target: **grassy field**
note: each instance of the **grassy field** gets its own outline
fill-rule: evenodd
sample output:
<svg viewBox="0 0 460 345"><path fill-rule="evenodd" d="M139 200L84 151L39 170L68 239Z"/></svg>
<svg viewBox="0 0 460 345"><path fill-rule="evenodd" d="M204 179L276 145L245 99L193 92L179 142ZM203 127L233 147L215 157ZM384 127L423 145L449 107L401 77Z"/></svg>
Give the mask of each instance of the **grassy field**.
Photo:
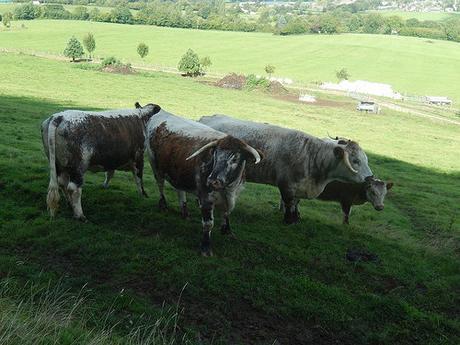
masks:
<svg viewBox="0 0 460 345"><path fill-rule="evenodd" d="M384 16L398 16L406 20L413 18L423 21L427 20L434 21L441 21L452 18L460 18L460 13L436 12L412 12L404 11L391 10L387 11L368 11L371 12L380 14Z"/></svg>
<svg viewBox="0 0 460 345"><path fill-rule="evenodd" d="M327 108L277 100L263 93L225 90L170 74L119 75L80 69L78 65L16 54L0 54L0 72L2 79L0 96L0 280L13 279L19 286L27 281L44 288L57 285L76 296L84 284L90 303L91 319L76 313L59 335L59 344L78 343L78 335L97 335L110 328L110 335L127 343L133 328L162 317L165 308L174 308L185 285L179 305L179 337L186 333L193 343L232 344L272 344L276 338L280 344L453 344L459 343L460 229L459 139L457 127L388 110L381 116L359 115L346 99L331 98ZM328 133L352 137L359 141L367 152L375 175L395 182L383 212L378 213L368 205L354 209L350 227L342 226L339 205L314 201L302 201L302 224L285 227L276 208L278 196L274 188L249 183L240 198L232 218L237 240L224 237L216 231L213 237L215 258L203 258L198 255L200 221L197 208L192 206L192 220L186 221L179 219L175 192L167 189L171 210L165 215L156 208L158 196L150 171L145 178L149 199L138 199L130 174L117 173L109 190L101 190L102 174L88 174L83 193L83 205L90 222L83 225L72 220L70 210L63 204L56 220L50 221L46 212L45 197L48 180L48 166L41 147L39 124L50 114L68 108L100 109L132 106L135 101L158 103L168 110L192 118L217 112L301 129L321 137ZM9 306L0 313L0 318L18 308L20 316L31 312L20 305L18 295L0 290L0 304ZM348 262L344 256L349 248L366 250L379 256L378 262ZM24 317L33 326L36 319Z"/></svg>
<svg viewBox="0 0 460 345"><path fill-rule="evenodd" d="M189 30L135 25L136 26L76 21L37 20L26 22L14 22L12 30L0 32L0 48L19 49L30 52L39 51L62 54L68 40L73 35L80 39L88 32L93 32L96 39L96 56L102 57L112 55L132 63L141 63L176 67L181 56L188 48L192 48L201 56L210 56L213 63L211 72L219 73L234 72L264 74L264 66L271 63L276 67L275 76L289 77L300 82L336 81L335 72L342 68L347 68L351 75L351 79L361 79L392 84L396 91L422 95L444 95L460 102L460 88L457 78L460 67L460 44L451 42L392 36L347 34L330 36L310 35L283 37L270 34ZM139 42L144 42L150 46L150 52L143 62L137 54L136 48ZM20 28L23 23L27 28Z"/></svg>

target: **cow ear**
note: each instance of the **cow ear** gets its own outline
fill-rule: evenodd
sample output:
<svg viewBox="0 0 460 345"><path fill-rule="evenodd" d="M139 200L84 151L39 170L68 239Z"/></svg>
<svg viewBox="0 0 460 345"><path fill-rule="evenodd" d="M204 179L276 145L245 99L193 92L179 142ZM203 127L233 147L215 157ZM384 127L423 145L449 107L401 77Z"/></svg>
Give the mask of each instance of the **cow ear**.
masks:
<svg viewBox="0 0 460 345"><path fill-rule="evenodd" d="M136 109L142 108L142 106L138 103L140 102L136 102L135 105Z"/></svg>
<svg viewBox="0 0 460 345"><path fill-rule="evenodd" d="M343 148L338 146L336 146L333 151L336 158L340 160L343 159L345 152Z"/></svg>
<svg viewBox="0 0 460 345"><path fill-rule="evenodd" d="M387 182L386 185L387 190L389 190L393 187L394 183L392 182Z"/></svg>

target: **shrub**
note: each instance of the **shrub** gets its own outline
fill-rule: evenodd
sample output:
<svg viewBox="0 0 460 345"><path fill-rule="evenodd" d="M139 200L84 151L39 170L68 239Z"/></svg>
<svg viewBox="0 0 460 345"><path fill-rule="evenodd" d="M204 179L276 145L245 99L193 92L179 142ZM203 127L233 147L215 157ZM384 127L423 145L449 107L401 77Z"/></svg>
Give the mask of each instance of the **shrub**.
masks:
<svg viewBox="0 0 460 345"><path fill-rule="evenodd" d="M340 80L348 80L350 77L350 75L348 71L344 68L342 68L342 69L336 72L336 77Z"/></svg>
<svg viewBox="0 0 460 345"><path fill-rule="evenodd" d="M258 89L263 89L267 90L270 85L270 81L267 79L263 77L258 77L253 74L251 74L246 77L246 83L245 88L249 90Z"/></svg>
<svg viewBox="0 0 460 345"><path fill-rule="evenodd" d="M271 79L271 75L274 73L275 69L275 66L269 64L267 65L266 65L264 69L265 71L269 76Z"/></svg>
<svg viewBox="0 0 460 345"><path fill-rule="evenodd" d="M113 56L111 56L109 57L104 58L102 62L101 63L101 67L104 68L110 66L117 66L122 64L120 60Z"/></svg>
<svg viewBox="0 0 460 345"><path fill-rule="evenodd" d="M137 51L139 55L142 59L146 56L148 55L149 51L149 47L144 43L139 43L138 48L137 46Z"/></svg>
<svg viewBox="0 0 460 345"><path fill-rule="evenodd" d="M200 61L198 56L192 49L188 49L187 51L182 57L178 65L178 67L179 71L183 72L186 76L197 76L201 74L202 73Z"/></svg>
<svg viewBox="0 0 460 345"><path fill-rule="evenodd" d="M212 64L212 62L209 56L206 56L200 60L201 67L203 72L207 70Z"/></svg>
<svg viewBox="0 0 460 345"><path fill-rule="evenodd" d="M64 5L56 4L51 4L49 5L45 5L43 8L43 12L42 16L45 18L52 19L68 19L72 16L70 12L65 10L63 6Z"/></svg>
<svg viewBox="0 0 460 345"><path fill-rule="evenodd" d="M10 27L13 16L10 11L3 14L3 16L2 21L4 26L8 28Z"/></svg>
<svg viewBox="0 0 460 345"><path fill-rule="evenodd" d="M74 37L72 37L69 41L64 51L64 55L67 57L71 57L73 62L77 58L78 58L82 57L84 53L83 48L80 42Z"/></svg>

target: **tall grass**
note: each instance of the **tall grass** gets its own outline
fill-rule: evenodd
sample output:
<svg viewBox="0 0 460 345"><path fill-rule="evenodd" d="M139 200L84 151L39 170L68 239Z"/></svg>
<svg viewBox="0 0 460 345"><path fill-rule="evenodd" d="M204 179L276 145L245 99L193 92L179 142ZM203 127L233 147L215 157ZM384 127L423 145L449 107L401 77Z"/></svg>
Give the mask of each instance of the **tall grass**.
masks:
<svg viewBox="0 0 460 345"><path fill-rule="evenodd" d="M63 288L61 282L40 286L30 281L22 286L15 280L11 278L6 278L0 281L0 344L5 345L71 344L112 345L145 345L150 344L161 345L190 344L186 334L180 336L178 332L179 308L179 300L175 308L163 307L162 314L157 320L145 319L142 324L133 326L127 335L119 336L116 332L116 325L109 325L107 321L113 309L109 309L102 319L94 320L95 316L91 309L91 301L85 284L78 294L73 294ZM103 325L102 328L90 327L91 322Z"/></svg>

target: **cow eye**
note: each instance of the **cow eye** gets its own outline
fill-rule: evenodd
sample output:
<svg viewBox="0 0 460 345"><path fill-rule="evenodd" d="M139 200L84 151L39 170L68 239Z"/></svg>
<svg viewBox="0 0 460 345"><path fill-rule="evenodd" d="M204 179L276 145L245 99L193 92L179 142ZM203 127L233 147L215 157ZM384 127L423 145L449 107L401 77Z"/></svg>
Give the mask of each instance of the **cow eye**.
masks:
<svg viewBox="0 0 460 345"><path fill-rule="evenodd" d="M360 163L360 160L356 159L352 161L354 162L353 163L357 165L361 164Z"/></svg>

